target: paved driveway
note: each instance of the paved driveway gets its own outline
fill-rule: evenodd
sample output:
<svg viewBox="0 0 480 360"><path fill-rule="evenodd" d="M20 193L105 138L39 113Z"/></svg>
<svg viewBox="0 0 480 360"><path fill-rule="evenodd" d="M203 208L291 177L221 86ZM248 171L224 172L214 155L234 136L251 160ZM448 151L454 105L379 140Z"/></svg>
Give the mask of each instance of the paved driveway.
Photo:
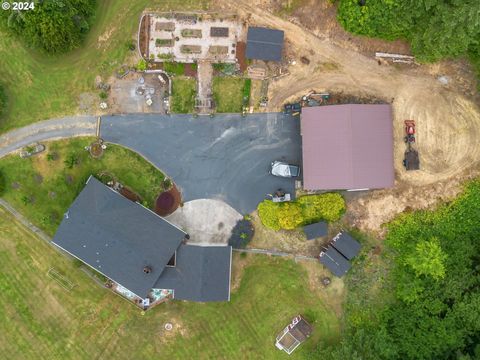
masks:
<svg viewBox="0 0 480 360"><path fill-rule="evenodd" d="M207 198L223 200L243 214L253 211L265 195L281 188L294 193L294 180L278 178L268 174L271 161L279 159L298 164L301 164L301 142L298 119L276 113L268 114L254 114L244 117L234 114L217 115L213 118L207 117L194 118L190 115L180 115L162 116L145 114L108 116L102 117L101 136L105 141L120 144L140 153L171 177L181 190L184 201Z"/></svg>

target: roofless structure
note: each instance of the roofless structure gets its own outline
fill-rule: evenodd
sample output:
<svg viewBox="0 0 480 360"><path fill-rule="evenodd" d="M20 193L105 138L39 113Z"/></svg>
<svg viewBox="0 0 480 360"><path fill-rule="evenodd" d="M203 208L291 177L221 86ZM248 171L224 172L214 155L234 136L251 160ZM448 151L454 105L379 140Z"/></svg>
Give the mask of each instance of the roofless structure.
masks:
<svg viewBox="0 0 480 360"><path fill-rule="evenodd" d="M349 104L347 105L337 105L308 107L302 108L301 124L304 188L308 190L353 190L386 188L394 186L393 143L393 127L391 109L390 105L386 104L365 105L361 104Z"/></svg>
<svg viewBox="0 0 480 360"><path fill-rule="evenodd" d="M130 299L140 300L144 306L150 304L152 293L168 293L175 299L203 302L210 301L229 301L231 261L231 246L204 247L184 244L189 235L168 221L140 205L129 200L91 176L82 191L71 205L53 239L54 244L105 276L121 289L120 293Z"/></svg>

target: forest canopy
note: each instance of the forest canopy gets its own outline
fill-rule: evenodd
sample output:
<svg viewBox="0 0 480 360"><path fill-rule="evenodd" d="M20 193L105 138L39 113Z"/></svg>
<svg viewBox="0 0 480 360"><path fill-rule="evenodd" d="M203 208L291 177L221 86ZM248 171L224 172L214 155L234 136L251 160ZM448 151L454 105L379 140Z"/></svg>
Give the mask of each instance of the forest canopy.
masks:
<svg viewBox="0 0 480 360"><path fill-rule="evenodd" d="M363 0L365 5L361 7L359 0L340 0L337 15L339 21L346 30L352 33L391 40L399 38L407 39L411 44L413 54L421 61L431 62L446 58L453 58L467 54L477 60L480 55L480 2L476 0Z"/></svg>
<svg viewBox="0 0 480 360"><path fill-rule="evenodd" d="M0 16L4 26L11 31L17 34L28 44L33 47L42 49L49 53L61 53L66 52L80 45L83 36L87 33L90 28L90 22L95 10L95 0L44 0L36 2L34 10L24 11L1 11Z"/></svg>

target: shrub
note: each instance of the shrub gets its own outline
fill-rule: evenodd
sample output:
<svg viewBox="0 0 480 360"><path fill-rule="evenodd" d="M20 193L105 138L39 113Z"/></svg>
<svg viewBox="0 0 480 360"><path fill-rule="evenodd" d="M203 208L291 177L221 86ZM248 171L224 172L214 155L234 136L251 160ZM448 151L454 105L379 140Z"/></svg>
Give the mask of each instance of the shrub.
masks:
<svg viewBox="0 0 480 360"><path fill-rule="evenodd" d="M281 203L275 203L269 200L265 200L258 205L258 212L263 225L271 229L276 230L284 229L289 230L321 220L325 220L330 222L337 221L341 217L345 210L345 202L342 196L337 193L324 193L326 194L303 196L296 201Z"/></svg>
<svg viewBox="0 0 480 360"><path fill-rule="evenodd" d="M78 164L79 160L77 154L76 154L72 152L68 154L64 162L65 166L69 169L71 169Z"/></svg>
<svg viewBox="0 0 480 360"><path fill-rule="evenodd" d="M101 91L99 95L100 99L105 100L108 98L108 94L104 91Z"/></svg>
<svg viewBox="0 0 480 360"><path fill-rule="evenodd" d="M6 93L2 85L0 83L0 117L4 113L7 106L7 98Z"/></svg>
<svg viewBox="0 0 480 360"><path fill-rule="evenodd" d="M304 217L311 222L322 220L333 222L339 220L346 208L344 198L338 193L323 193L325 194L303 196L298 199L298 203L302 206Z"/></svg>
<svg viewBox="0 0 480 360"><path fill-rule="evenodd" d="M141 59L138 63L136 67L137 70L140 71L145 71L147 68L147 62L143 59Z"/></svg>

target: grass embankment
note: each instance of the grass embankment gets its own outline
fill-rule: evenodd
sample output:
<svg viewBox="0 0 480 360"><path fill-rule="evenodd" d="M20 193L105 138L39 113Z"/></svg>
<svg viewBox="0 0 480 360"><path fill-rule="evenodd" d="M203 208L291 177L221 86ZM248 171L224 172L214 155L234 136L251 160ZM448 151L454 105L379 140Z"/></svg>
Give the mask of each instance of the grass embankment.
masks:
<svg viewBox="0 0 480 360"><path fill-rule="evenodd" d="M215 77L213 80L213 95L216 105L216 111L220 113L235 113L242 112L244 101L244 94L246 86L246 79L235 77ZM250 86L248 86L248 92L250 92Z"/></svg>
<svg viewBox="0 0 480 360"><path fill-rule="evenodd" d="M245 259L234 257L234 262L241 260L247 262L239 290L233 293L229 303L200 304L183 302L172 302L163 304L142 315L139 309L95 283L70 260L58 252L51 246L28 232L0 207L0 299L0 348L6 358L29 359L129 359L136 358L205 359L265 359L282 358L301 359L321 339L330 343L336 341L339 334L339 323L336 317L308 287L305 270L293 261L256 255L249 256ZM291 357L277 350L274 345L275 336L297 313L302 313L314 320L315 329L311 339L301 345ZM47 276L47 272L52 266L76 285L71 292L66 291L54 280ZM163 326L167 321L174 324L174 330L167 334Z"/></svg>
<svg viewBox="0 0 480 360"><path fill-rule="evenodd" d="M184 77L174 77L172 80L172 101L171 108L173 113L193 113L195 105L196 82L195 79Z"/></svg>
<svg viewBox="0 0 480 360"><path fill-rule="evenodd" d="M105 81L123 64L129 52L127 45L136 37L140 15L147 7L161 11L168 10L208 9L208 0L106 0L97 2L97 7L91 28L82 46L65 55L51 56L29 48L24 45L14 36L4 29L0 28L0 70L7 94L10 101L4 116L0 121L0 133L13 128L24 126L33 122L59 116L77 113L79 96L83 92L100 92L94 88L96 75L101 75Z"/></svg>
<svg viewBox="0 0 480 360"><path fill-rule="evenodd" d="M37 226L45 230L48 234L52 235L59 224L63 215L78 194L82 190L87 179L91 175L97 175L103 172L107 172L115 177L118 181L127 186L139 194L148 207L152 207L155 197L161 192L164 175L149 163L136 153L116 145L109 145L101 159L93 159L84 148L92 142L93 138L76 138L71 140L47 143L47 148L45 152L23 160L17 155L12 155L0 160L0 171L5 177L5 191L3 197Z"/></svg>

